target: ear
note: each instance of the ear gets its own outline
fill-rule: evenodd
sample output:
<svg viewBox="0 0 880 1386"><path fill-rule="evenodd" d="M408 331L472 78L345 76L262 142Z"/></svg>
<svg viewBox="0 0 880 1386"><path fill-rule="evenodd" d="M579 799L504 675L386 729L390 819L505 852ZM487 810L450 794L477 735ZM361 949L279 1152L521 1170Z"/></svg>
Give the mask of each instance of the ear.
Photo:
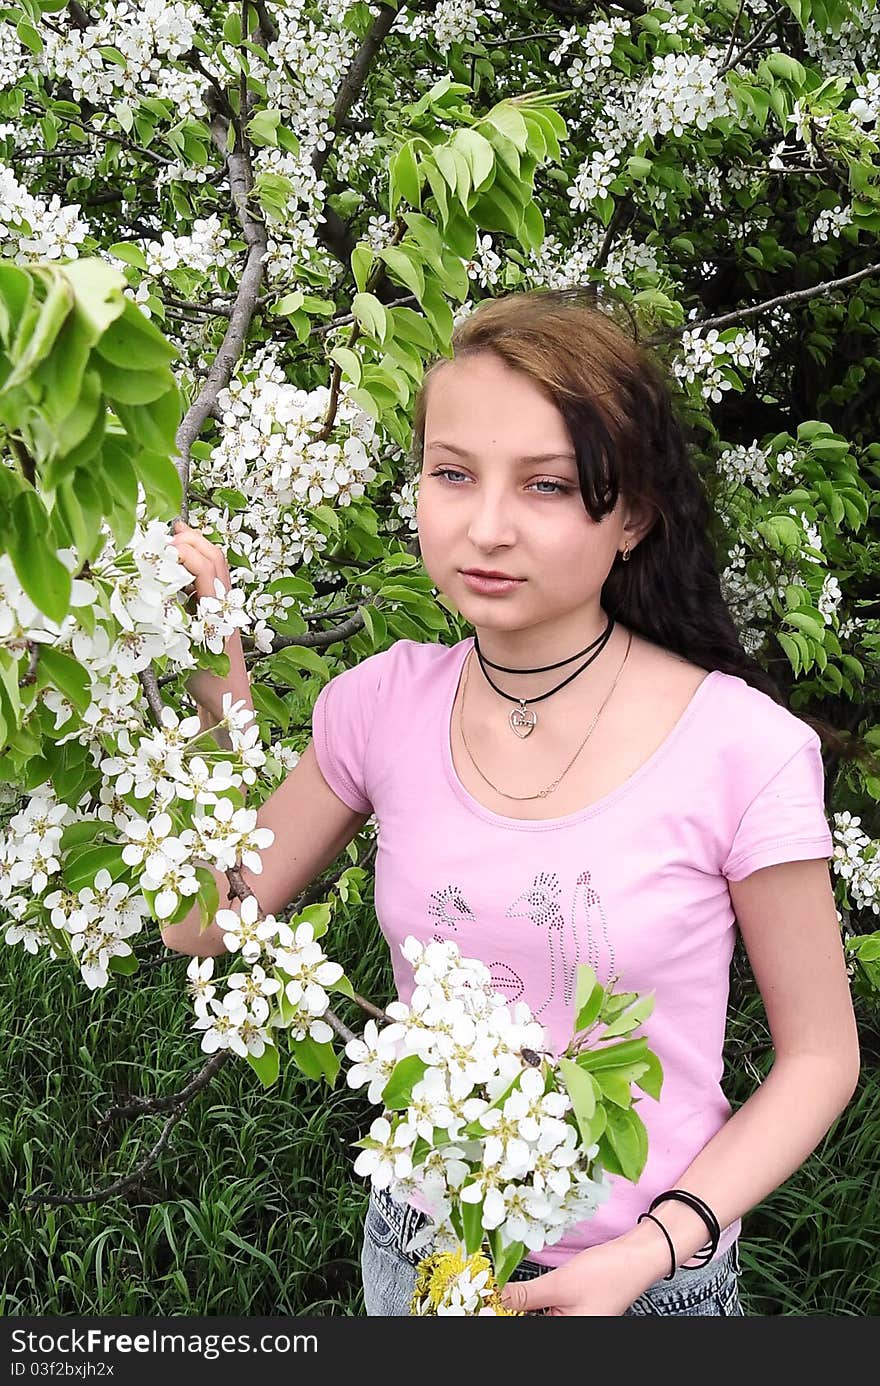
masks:
<svg viewBox="0 0 880 1386"><path fill-rule="evenodd" d="M625 518L622 536L633 550L647 535L660 520L659 514L654 507L646 503L642 505L627 503L625 507Z"/></svg>

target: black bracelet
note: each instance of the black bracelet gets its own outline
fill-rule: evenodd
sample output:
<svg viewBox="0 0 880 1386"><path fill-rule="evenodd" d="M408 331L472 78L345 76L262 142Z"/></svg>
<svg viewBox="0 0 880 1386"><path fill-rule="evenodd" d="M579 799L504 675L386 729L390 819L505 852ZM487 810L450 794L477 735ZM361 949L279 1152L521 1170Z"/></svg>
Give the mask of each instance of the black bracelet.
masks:
<svg viewBox="0 0 880 1386"><path fill-rule="evenodd" d="M710 1241L689 1259L697 1261L698 1265L706 1264L716 1253L722 1231L714 1213L707 1203L698 1196L684 1190L674 1189L660 1194L650 1203L649 1212L662 1202L672 1199L683 1202L702 1217L710 1236Z"/></svg>
<svg viewBox="0 0 880 1386"><path fill-rule="evenodd" d="M674 1245L667 1229L651 1212L643 1212L637 1220L637 1224L641 1222L644 1218L650 1218L660 1228L664 1235L669 1246L671 1259L671 1269L669 1274L663 1278L670 1281L674 1276L677 1268L677 1260Z"/></svg>

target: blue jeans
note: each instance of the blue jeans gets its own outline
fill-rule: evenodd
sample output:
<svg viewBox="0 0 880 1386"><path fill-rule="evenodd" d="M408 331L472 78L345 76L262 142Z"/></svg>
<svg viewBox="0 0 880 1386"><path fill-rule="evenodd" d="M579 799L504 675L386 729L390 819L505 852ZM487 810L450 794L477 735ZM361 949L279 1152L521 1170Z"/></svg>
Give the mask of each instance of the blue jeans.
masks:
<svg viewBox="0 0 880 1386"><path fill-rule="evenodd" d="M365 1225L361 1262L365 1307L368 1316L407 1316L416 1280L415 1262L432 1251L429 1244L410 1254L402 1249L427 1219L416 1210L392 1200L386 1192L377 1193L372 1190ZM678 1268L672 1279L656 1281L625 1310L625 1315L650 1315L743 1316L738 1287L740 1271L737 1241L720 1258L704 1266ZM531 1279L551 1268L524 1259L510 1278L514 1281Z"/></svg>

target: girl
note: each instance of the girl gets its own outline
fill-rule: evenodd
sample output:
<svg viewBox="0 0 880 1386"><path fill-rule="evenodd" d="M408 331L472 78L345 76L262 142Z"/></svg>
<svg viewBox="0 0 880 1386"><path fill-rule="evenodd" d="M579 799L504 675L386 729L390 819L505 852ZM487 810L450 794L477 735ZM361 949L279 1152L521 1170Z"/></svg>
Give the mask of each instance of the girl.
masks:
<svg viewBox="0 0 880 1386"><path fill-rule="evenodd" d="M665 1070L661 1096L638 1103L650 1139L647 1163L638 1185L612 1176L612 1195L594 1216L522 1264L503 1296L513 1309L562 1315L741 1315L737 1286L740 1219L802 1164L850 1100L859 1072L858 1040L827 859L834 849L824 811L822 743L847 756L852 749L826 725L790 711L769 676L744 650L723 599L709 535L710 511L660 371L615 321L576 292L535 290L484 302L455 329L452 358L439 358L426 373L415 406L413 454L420 468L417 519L421 558L432 581L475 632L452 647L403 639L339 674L322 689L313 708L313 739L290 775L260 810L259 822L277 831L260 876L248 880L267 913L290 901L374 814L380 832L374 885L378 922L390 947L399 1000L409 1001L414 978L400 947L407 934L449 940L490 967L497 990L528 1003L557 1051L571 1038L576 967L587 961L602 981L656 997L645 1031ZM361 1256L367 1314L406 1315L416 1275L407 1243L425 1220L416 1195L402 1185L371 1195ZM734 1115L720 1088L730 963L738 925L766 1008L776 1056L770 1076ZM223 555L185 527L174 537L182 560L210 593ZM193 954L223 951L216 924L199 937L197 917L162 931L169 946ZM238 643L227 683L204 676L198 699L216 712L225 689L247 686ZM709 1260L692 1263L714 1225Z"/></svg>

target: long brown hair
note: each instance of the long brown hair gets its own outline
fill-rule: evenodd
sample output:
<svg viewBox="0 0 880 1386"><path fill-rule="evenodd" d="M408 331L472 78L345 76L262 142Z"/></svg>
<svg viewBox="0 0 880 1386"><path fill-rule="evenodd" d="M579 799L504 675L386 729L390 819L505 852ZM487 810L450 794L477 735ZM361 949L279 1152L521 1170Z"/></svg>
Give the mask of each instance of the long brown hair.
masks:
<svg viewBox="0 0 880 1386"><path fill-rule="evenodd" d="M602 588L601 603L606 612L639 635L703 668L737 676L788 709L816 731L831 761L855 759L880 774L880 761L864 741L808 713L792 709L785 693L762 665L744 649L722 591L711 535L712 510L681 422L677 419L665 371L610 313L594 305L592 288L551 290L541 288L515 292L481 302L452 332L452 359L489 351L536 383L563 414L575 450L582 498L590 517L597 523L613 510L621 494L639 510L658 517L624 564L619 554ZM432 375L451 358L439 356L425 371L414 405L411 459L421 468L428 388Z"/></svg>

